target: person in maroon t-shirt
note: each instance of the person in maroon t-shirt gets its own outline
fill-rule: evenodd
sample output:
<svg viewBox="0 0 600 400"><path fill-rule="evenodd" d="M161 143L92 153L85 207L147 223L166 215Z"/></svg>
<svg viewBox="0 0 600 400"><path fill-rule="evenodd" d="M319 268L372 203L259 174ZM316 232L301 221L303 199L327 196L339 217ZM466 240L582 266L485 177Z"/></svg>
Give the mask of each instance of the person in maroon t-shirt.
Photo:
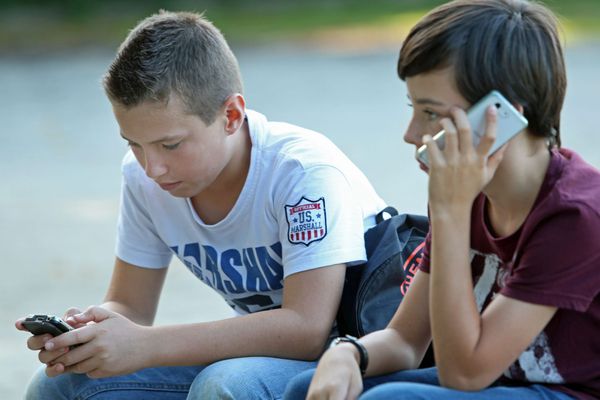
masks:
<svg viewBox="0 0 600 400"><path fill-rule="evenodd" d="M560 115L566 88L565 67L554 15L542 5L522 0L459 0L437 7L417 23L403 44L398 63L399 78L405 80L414 112L404 140L418 148L425 144L430 167L420 164L429 175L429 209L431 226L422 263L406 296L388 327L359 339L344 337L325 353L315 371L308 371L290 381L284 399L437 399L600 399L600 172L583 161L575 152L560 148ZM530 123L497 151L492 153L499 113L493 105L487 109L485 132L477 145L472 144L472 131L465 110L494 89L502 93ZM432 339L437 367L415 371ZM446 132L445 147L441 149L433 137L441 128Z"/></svg>

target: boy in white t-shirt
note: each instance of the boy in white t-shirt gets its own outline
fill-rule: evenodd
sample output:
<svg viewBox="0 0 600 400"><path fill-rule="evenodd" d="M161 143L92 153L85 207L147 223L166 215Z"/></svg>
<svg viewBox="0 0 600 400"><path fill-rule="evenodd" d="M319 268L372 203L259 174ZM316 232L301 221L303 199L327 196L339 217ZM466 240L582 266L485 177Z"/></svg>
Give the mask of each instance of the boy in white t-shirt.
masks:
<svg viewBox="0 0 600 400"><path fill-rule="evenodd" d="M374 216L386 206L363 175L325 136L289 124L269 122L262 114L246 110L238 64L220 32L199 14L162 12L141 22L123 43L103 82L123 137L132 148L124 158L122 194L114 272L104 303L82 312L72 308L64 316L76 330L52 339L49 335L32 336L27 347L40 351L39 359L45 364L30 385L27 398L79 399L154 398L208 399L213 398L258 399L279 398L291 376L314 366L331 333L342 290L346 266L365 261L363 232L374 224ZM219 292L239 316L221 321L170 326L152 326L167 268L173 255L179 258L195 276Z"/></svg>

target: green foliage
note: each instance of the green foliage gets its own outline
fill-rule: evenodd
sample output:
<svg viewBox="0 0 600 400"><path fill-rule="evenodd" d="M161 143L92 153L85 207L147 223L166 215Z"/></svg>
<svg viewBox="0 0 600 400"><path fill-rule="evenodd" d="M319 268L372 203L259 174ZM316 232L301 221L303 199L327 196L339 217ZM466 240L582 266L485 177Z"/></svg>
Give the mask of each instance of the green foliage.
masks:
<svg viewBox="0 0 600 400"><path fill-rule="evenodd" d="M337 27L378 27L389 22L394 17L405 15L418 16L435 6L441 4L442 0L221 0L36 0L0 0L0 51L20 51L31 49L37 52L44 49L53 50L75 46L96 45L115 47L138 20L161 9L176 10L205 11L207 17L217 25L232 43L255 43L277 39L294 38L326 28ZM546 0L547 4L561 15L568 32L600 35L600 0ZM409 20L396 18L404 22Z"/></svg>

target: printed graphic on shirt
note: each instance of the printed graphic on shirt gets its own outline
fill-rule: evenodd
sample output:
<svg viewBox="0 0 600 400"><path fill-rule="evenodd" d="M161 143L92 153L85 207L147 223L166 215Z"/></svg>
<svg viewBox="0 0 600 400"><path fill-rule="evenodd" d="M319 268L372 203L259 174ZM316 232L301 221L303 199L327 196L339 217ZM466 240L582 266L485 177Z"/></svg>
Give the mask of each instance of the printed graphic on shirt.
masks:
<svg viewBox="0 0 600 400"><path fill-rule="evenodd" d="M564 383L564 379L558 371L553 354L550 347L547 335L543 331L534 341L519 357L517 361L510 366L508 370L503 373L509 378L522 381L543 383L560 384Z"/></svg>
<svg viewBox="0 0 600 400"><path fill-rule="evenodd" d="M243 314L275 308L281 305L281 290L283 286L282 244L278 242L270 246L262 246L251 248L218 250L211 246L198 243L190 243L179 246L172 246L171 249L193 274L205 283L220 293L234 310Z"/></svg>
<svg viewBox="0 0 600 400"><path fill-rule="evenodd" d="M307 246L316 241L322 240L326 236L327 232L326 211L324 198L320 198L316 201L302 197L299 202L294 205L285 205L286 217L288 225L288 239L291 244L303 244Z"/></svg>
<svg viewBox="0 0 600 400"><path fill-rule="evenodd" d="M490 302L497 291L504 286L504 281L500 279L504 274L500 272L504 270L501 266L502 262L496 254L485 254L472 250L470 252L471 264L478 276L474 289L475 298L479 313Z"/></svg>
<svg viewBox="0 0 600 400"><path fill-rule="evenodd" d="M556 366L555 360L546 334L543 330L534 341L504 373L505 377L521 381L529 382L552 383L560 384L565 382ZM474 292L477 305L480 312L491 302L498 291L505 286L508 270L499 257L495 254L485 254L471 249L470 254L472 267L475 274L475 282Z"/></svg>

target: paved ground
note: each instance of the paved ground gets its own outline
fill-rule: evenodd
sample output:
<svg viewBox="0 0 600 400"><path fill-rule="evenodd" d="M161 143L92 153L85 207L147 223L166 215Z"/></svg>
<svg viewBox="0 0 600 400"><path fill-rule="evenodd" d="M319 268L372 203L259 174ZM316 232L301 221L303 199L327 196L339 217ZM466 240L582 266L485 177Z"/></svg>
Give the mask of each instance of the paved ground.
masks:
<svg viewBox="0 0 600 400"><path fill-rule="evenodd" d="M0 59L0 86L4 95L0 97L3 125L0 147L0 168L3 184L0 190L0 250L4 260L0 285L0 394L3 399L19 399L31 374L38 365L35 355L24 348L26 335L13 329L12 324L17 317L35 312L60 313L69 306L85 306L100 302L111 270L119 186L119 162L125 149L100 88L99 79L112 55L88 52L51 58L22 60ZM370 53L327 53L282 47L273 49L240 49L238 53L245 78L248 104L273 119L294 122L326 133L364 170L384 198L404 211L424 213L426 181L412 160L412 149L402 143L401 136L409 114L403 85L395 76L396 49L380 50ZM597 69L600 64L600 43L579 44L567 49L570 81L563 122L564 144L579 151L596 166L600 167L600 137L596 128L597 95L600 91ZM171 268L158 315L159 324L215 319L227 314L228 308L176 262Z"/></svg>

